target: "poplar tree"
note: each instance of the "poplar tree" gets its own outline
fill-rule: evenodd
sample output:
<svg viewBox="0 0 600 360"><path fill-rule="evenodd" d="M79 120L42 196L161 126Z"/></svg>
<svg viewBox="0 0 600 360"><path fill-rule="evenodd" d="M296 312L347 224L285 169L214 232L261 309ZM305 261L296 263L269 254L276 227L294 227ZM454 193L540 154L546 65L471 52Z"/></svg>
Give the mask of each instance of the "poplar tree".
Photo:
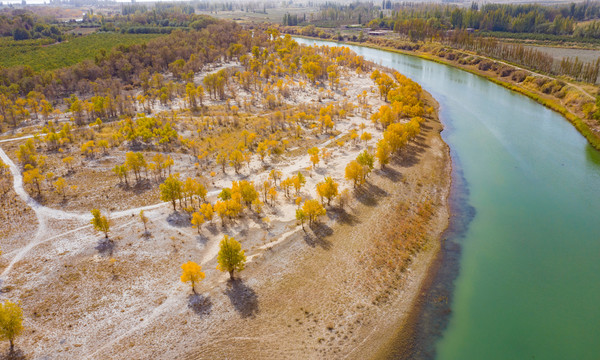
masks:
<svg viewBox="0 0 600 360"><path fill-rule="evenodd" d="M229 272L231 280L234 280L234 271L241 271L245 268L246 258L244 252L241 248L241 244L232 237L225 235L220 244L220 249L217 258L218 264L217 269L224 272Z"/></svg>

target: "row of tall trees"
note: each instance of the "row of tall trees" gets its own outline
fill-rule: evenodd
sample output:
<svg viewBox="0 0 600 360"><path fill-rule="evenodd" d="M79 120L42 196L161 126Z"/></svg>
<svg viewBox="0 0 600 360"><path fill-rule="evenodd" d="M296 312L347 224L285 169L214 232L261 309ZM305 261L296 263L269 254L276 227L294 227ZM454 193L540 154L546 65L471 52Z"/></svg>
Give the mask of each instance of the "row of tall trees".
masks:
<svg viewBox="0 0 600 360"><path fill-rule="evenodd" d="M512 44L499 41L493 38L486 38L474 36L465 31L458 31L452 33L444 38L443 42L453 47L467 50L519 64L528 68L547 73L557 75L567 75L575 79L593 83L597 81L598 76L600 69L600 61L589 62L583 61L577 58L564 58L559 62L555 61L552 56L544 52L530 47L526 47L521 44Z"/></svg>
<svg viewBox="0 0 600 360"><path fill-rule="evenodd" d="M415 4L409 4L396 7L389 16L373 19L368 26L398 30L411 24L418 25L423 22L427 23L429 28L439 31L465 29L469 28L488 31L522 33L535 33L561 35L573 35L576 28L575 23L579 21L598 19L599 15L597 4L591 4L559 7L534 4L485 4L480 7L474 2L471 7L458 7L449 5Z"/></svg>

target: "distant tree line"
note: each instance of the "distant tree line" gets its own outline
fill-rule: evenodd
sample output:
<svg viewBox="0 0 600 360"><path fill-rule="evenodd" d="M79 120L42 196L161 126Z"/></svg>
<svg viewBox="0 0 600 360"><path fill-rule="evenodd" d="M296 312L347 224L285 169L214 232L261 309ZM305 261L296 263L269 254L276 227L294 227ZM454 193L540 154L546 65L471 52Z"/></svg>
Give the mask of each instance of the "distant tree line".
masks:
<svg viewBox="0 0 600 360"><path fill-rule="evenodd" d="M474 36L465 31L456 31L443 38L443 42L453 47L471 51L492 57L508 61L539 71L555 75L567 75L577 80L595 83L600 70L600 59L594 62L584 62L576 58L564 58L559 64L554 61L553 57L544 52L518 44L505 43L493 38L483 38Z"/></svg>
<svg viewBox="0 0 600 360"><path fill-rule="evenodd" d="M0 93L14 102L20 96L25 96L32 91L40 92L47 100L56 101L76 93L84 95L93 93L104 94L109 93L114 98L127 86L140 84L143 73L162 73L172 70L174 61L182 59L183 64L177 68L186 73L199 71L203 65L229 57L231 44L239 43L243 49L248 49L264 40L262 34L252 35L233 22L216 20L201 31L185 31L177 30L168 36L158 38L149 42L127 46L119 46L111 51L100 50L93 61L87 60L72 66L51 71L34 71L28 66L0 67Z"/></svg>
<svg viewBox="0 0 600 360"><path fill-rule="evenodd" d="M175 29L180 28L193 28L197 30L206 28L210 24L215 23L216 20L208 16L194 14L194 8L188 5L182 6L174 4L156 4L155 8L149 9L144 5L123 5L122 11L123 15L116 15L109 18L94 16L91 21L96 22L101 31L120 31L123 33L169 33Z"/></svg>
<svg viewBox="0 0 600 360"><path fill-rule="evenodd" d="M354 24L365 24L371 20L379 16L380 12L380 7L376 6L372 3L360 3L340 4L327 2L320 7L319 13L309 15L309 22L319 26L334 26Z"/></svg>
<svg viewBox="0 0 600 360"><path fill-rule="evenodd" d="M56 20L42 18L30 11L19 9L0 14L0 36L12 36L14 40L21 40L45 38L50 38L62 42L63 36L60 26Z"/></svg>
<svg viewBox="0 0 600 360"><path fill-rule="evenodd" d="M139 13L144 13L149 12L158 13L161 17L168 13L180 13L190 15L195 13L195 9L192 5L184 3L178 3L175 2L171 3L155 3L153 8L149 9L147 5L141 4L126 4L122 5L121 11L122 15L127 15Z"/></svg>
<svg viewBox="0 0 600 360"><path fill-rule="evenodd" d="M373 27L401 31L426 26L428 31L440 32L449 30L470 29L486 31L518 33L535 33L559 35L572 35L580 37L590 37L595 35L599 26L593 23L582 27L575 26L578 21L594 20L600 18L600 2L586 2L578 4L572 4L565 6L546 6L535 4L521 4L517 5L505 4L485 4L480 7L475 3L465 9L450 5L411 4L396 5L389 16L377 18L370 21L369 26Z"/></svg>

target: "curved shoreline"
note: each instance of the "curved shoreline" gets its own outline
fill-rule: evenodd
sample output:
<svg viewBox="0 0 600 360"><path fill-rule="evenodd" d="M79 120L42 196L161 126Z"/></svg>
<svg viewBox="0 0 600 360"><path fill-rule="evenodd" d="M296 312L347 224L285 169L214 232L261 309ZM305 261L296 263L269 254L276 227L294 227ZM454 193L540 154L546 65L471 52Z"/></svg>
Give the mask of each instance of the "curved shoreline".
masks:
<svg viewBox="0 0 600 360"><path fill-rule="evenodd" d="M543 98L537 94L529 90L501 80L493 76L481 73L472 69L429 55L410 51L375 45L370 43L359 43L351 41L341 41L330 39L324 39L295 34L293 36L307 39L323 41L329 41L341 44L346 44L356 46L360 46L415 57L445 65L468 72L486 79L496 84L525 96L550 109L560 114L565 118L585 137L589 144L597 150L600 150L600 135L596 135L592 129L579 117L557 102ZM489 58L495 61L501 61L495 59Z"/></svg>
<svg viewBox="0 0 600 360"><path fill-rule="evenodd" d="M444 237L450 227L451 211L450 197L454 181L452 159L449 146L442 138L441 133L444 129L439 116L439 104L431 94L425 92L434 103L435 115L436 120L439 124L439 132L432 136L440 141L444 149L445 165L442 177L449 179L442 188L442 202L436 211L437 220L430 222L439 226L432 231L435 234L427 243L424 249L413 256L409 269L400 289L394 293L397 297L387 305L389 318L384 319L383 325L376 329L370 334L372 338L370 342L365 341L362 348L348 357L359 359L409 359L416 349L417 339L416 333L422 307L425 303L428 289L432 286L442 262L442 254ZM400 316L394 316L399 312Z"/></svg>
<svg viewBox="0 0 600 360"><path fill-rule="evenodd" d="M244 279L250 283L260 302L260 310L252 321L230 317L203 341L188 348L182 353L191 358L213 358L217 356L225 358L334 358L367 359L381 352L395 340L399 329L408 329L423 290L435 269L434 265L441 248L440 239L449 224L449 197L451 182L451 159L448 145L443 140L441 134L443 127L437 112L439 104L426 92L427 99L436 109L434 116L426 121L423 136L395 163L389 165L385 171L378 171L347 213L331 228L330 235L323 236L317 246L304 247L302 239L307 234L299 233L290 241L285 241L270 250L270 256L264 256L245 270ZM377 267L371 260L372 252L382 250L374 246L376 238L386 239L386 228L394 224L402 226L411 221L423 221L425 231L418 234L428 239L421 249L411 255L411 261L405 270L391 273L384 267ZM262 334L243 345L219 341L226 329L227 333ZM418 215L418 204L431 202L430 216ZM274 269L281 269L279 275L268 281ZM274 338L267 334L278 334Z"/></svg>
<svg viewBox="0 0 600 360"><path fill-rule="evenodd" d="M374 360L395 359L410 359L417 348L417 328L428 294L428 290L432 287L437 274L441 267L445 238L450 226L450 222L453 215L451 203L452 190L455 183L452 158L449 145L443 140L441 133L444 129L439 116L439 104L431 94L427 93L433 100L436 117L441 126L441 130L437 135L443 144L447 161L444 175L449 179L444 190L444 204L446 219L445 224L436 238L431 239L434 246L430 251L424 251L416 255L414 261L424 263L424 272L420 274L417 288L407 314L397 322L395 327L388 334L387 338L379 348L369 358Z"/></svg>

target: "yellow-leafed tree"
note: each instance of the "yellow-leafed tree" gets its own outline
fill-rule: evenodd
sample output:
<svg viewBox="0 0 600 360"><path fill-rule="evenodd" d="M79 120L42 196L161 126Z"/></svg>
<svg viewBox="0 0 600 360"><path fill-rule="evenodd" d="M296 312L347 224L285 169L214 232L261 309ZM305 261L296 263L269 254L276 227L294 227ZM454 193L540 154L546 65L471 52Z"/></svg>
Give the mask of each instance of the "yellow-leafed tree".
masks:
<svg viewBox="0 0 600 360"><path fill-rule="evenodd" d="M308 153L310 156L310 161L311 161L313 165L313 170L319 162L320 161L319 156L319 150L317 147L313 147L313 148L308 149Z"/></svg>
<svg viewBox="0 0 600 360"><path fill-rule="evenodd" d="M147 224L149 220L150 219L146 216L145 215L144 210L141 210L139 214L140 221L143 223L144 228L144 232L146 235L147 231Z"/></svg>
<svg viewBox="0 0 600 360"><path fill-rule="evenodd" d="M212 222L214 211L212 205L209 203L205 203L200 205L200 212L204 217L207 220Z"/></svg>
<svg viewBox="0 0 600 360"><path fill-rule="evenodd" d="M64 178L60 177L53 183L53 184L57 193L63 196L63 200L66 196L65 190L66 188L66 182Z"/></svg>
<svg viewBox="0 0 600 360"><path fill-rule="evenodd" d="M22 322L23 318L22 310L19 305L8 300L7 300L0 304L0 335L4 340L8 340L10 343L10 352L14 353L14 339L22 332L23 328Z"/></svg>
<svg viewBox="0 0 600 360"><path fill-rule="evenodd" d="M323 203L323 199L327 199L327 205L330 205L331 200L338 195L338 183L334 181L331 177L326 177L323 182L321 182L316 185L316 189L318 194L321 198Z"/></svg>
<svg viewBox="0 0 600 360"><path fill-rule="evenodd" d="M200 270L202 270L201 266L194 262L189 261L181 266L182 270L181 281L185 283L191 282L192 290L195 295L196 291L195 288L195 284L198 283L205 278L205 273Z"/></svg>
<svg viewBox="0 0 600 360"><path fill-rule="evenodd" d="M355 160L354 160L349 163L348 164L345 169L345 179L353 181L353 187L356 189L357 185L361 185L363 181L363 167Z"/></svg>
<svg viewBox="0 0 600 360"><path fill-rule="evenodd" d="M230 279L234 280L234 271L241 271L245 268L246 258L244 252L241 248L241 244L232 237L225 235L220 244L220 249L217 258L218 263L217 270L230 273Z"/></svg>
<svg viewBox="0 0 600 360"><path fill-rule="evenodd" d="M325 215L326 211L324 207L316 200L306 200L302 208L302 212L303 212L305 216L309 221L309 226L318 220L318 217Z"/></svg>
<svg viewBox="0 0 600 360"><path fill-rule="evenodd" d="M382 169L384 169L386 164L388 164L390 159L391 152L391 148L387 141L385 139L381 139L377 144L376 156Z"/></svg>
<svg viewBox="0 0 600 360"><path fill-rule="evenodd" d="M204 216L198 212L194 212L192 215L191 223L193 228L197 228L198 233L200 233L200 229L202 225L205 221Z"/></svg>
<svg viewBox="0 0 600 360"><path fill-rule="evenodd" d="M92 209L91 213L93 217L90 221L96 231L100 232L104 232L105 238L108 238L108 234L110 227L110 222L107 217L101 214L100 210L96 209Z"/></svg>
<svg viewBox="0 0 600 360"><path fill-rule="evenodd" d="M37 191L38 195L41 195L41 182L43 181L44 177L41 173L39 169L40 168L31 168L33 169L26 170L23 174L23 182L26 184L32 184L36 186Z"/></svg>

